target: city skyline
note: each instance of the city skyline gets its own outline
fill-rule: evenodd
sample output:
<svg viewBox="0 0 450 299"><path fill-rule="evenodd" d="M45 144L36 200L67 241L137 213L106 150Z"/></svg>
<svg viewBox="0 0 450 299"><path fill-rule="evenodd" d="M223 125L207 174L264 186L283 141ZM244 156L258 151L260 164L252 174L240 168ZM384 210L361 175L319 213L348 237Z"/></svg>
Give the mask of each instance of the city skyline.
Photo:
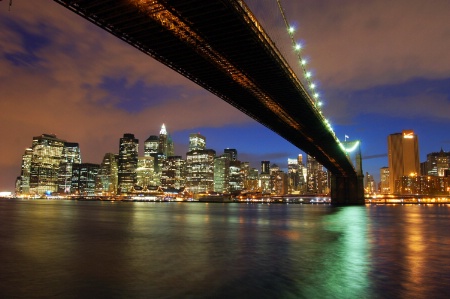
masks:
<svg viewBox="0 0 450 299"><path fill-rule="evenodd" d="M175 143L176 154L185 155L188 144L186 136L197 131L208 138L208 149L237 148L242 161L249 161L257 169L259 160L268 160L286 169L288 160L303 152L240 112L171 70L53 2L40 0L30 3L15 1L9 12L7 1L0 2L0 26L6 30L0 30L0 66L4 72L0 75L2 136L9 141L0 144L0 190L13 190L15 178L20 171L20 160L32 137L44 133L53 133L69 141L80 142L83 161L99 163L104 152L117 152L119 138L126 132L134 133L138 139L144 140L163 123L167 124ZM450 139L448 135L450 78L450 26L446 20L450 4L444 1L437 1L430 5L417 1L399 1L386 7L382 0L364 4L349 0L343 5L329 1L305 1L301 10L298 3L285 1L284 5L289 18L298 23L298 38L304 41L305 49L325 103L323 110L341 141L345 135L362 140L363 171L372 174L379 183L379 169L387 164L387 135L412 129L419 137L420 162L424 161L427 153L450 150Z"/></svg>

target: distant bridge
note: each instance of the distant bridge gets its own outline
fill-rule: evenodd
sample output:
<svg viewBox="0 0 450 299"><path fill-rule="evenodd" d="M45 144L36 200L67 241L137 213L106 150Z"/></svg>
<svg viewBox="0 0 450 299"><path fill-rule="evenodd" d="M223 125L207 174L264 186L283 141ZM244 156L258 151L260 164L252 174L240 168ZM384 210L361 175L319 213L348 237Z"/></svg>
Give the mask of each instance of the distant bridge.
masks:
<svg viewBox="0 0 450 299"><path fill-rule="evenodd" d="M362 174L356 172L348 156L308 92L244 2L237 0L68 0L53 0L71 10L169 67L221 98L315 158L332 173L332 202L338 204L364 204Z"/></svg>

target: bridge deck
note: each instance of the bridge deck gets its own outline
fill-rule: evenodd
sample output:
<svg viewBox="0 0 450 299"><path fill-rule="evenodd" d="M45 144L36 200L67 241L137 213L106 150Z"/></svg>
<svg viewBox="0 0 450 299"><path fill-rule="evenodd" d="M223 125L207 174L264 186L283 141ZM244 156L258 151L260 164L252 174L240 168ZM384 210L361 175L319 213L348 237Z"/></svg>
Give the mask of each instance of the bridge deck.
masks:
<svg viewBox="0 0 450 299"><path fill-rule="evenodd" d="M54 0L63 5L173 69L216 95L245 113L281 136L316 159L335 175L347 177L356 175L354 168L346 154L342 151L333 135L328 129L323 118L313 105L310 97L292 71L269 39L253 20L253 16L245 10L246 6L235 0L158 0Z"/></svg>

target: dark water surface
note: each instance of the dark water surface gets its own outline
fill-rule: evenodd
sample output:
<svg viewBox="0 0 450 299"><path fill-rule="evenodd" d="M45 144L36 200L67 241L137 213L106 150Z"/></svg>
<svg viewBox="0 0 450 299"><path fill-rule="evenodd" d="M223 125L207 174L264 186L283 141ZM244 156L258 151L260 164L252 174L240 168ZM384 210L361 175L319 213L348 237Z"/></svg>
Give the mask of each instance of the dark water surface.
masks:
<svg viewBox="0 0 450 299"><path fill-rule="evenodd" d="M164 203L124 203L102 202L0 200L0 298L450 298L450 205L370 205L359 207L334 207L327 205Z"/></svg>

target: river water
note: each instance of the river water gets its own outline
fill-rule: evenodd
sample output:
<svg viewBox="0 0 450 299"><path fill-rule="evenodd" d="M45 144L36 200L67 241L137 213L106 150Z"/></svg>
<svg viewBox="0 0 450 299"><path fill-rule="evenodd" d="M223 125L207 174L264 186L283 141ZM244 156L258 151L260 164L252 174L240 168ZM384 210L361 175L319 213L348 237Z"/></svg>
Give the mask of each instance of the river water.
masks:
<svg viewBox="0 0 450 299"><path fill-rule="evenodd" d="M0 199L0 298L450 298L450 205L370 205L354 207L334 207L329 205L216 203L133 203Z"/></svg>

